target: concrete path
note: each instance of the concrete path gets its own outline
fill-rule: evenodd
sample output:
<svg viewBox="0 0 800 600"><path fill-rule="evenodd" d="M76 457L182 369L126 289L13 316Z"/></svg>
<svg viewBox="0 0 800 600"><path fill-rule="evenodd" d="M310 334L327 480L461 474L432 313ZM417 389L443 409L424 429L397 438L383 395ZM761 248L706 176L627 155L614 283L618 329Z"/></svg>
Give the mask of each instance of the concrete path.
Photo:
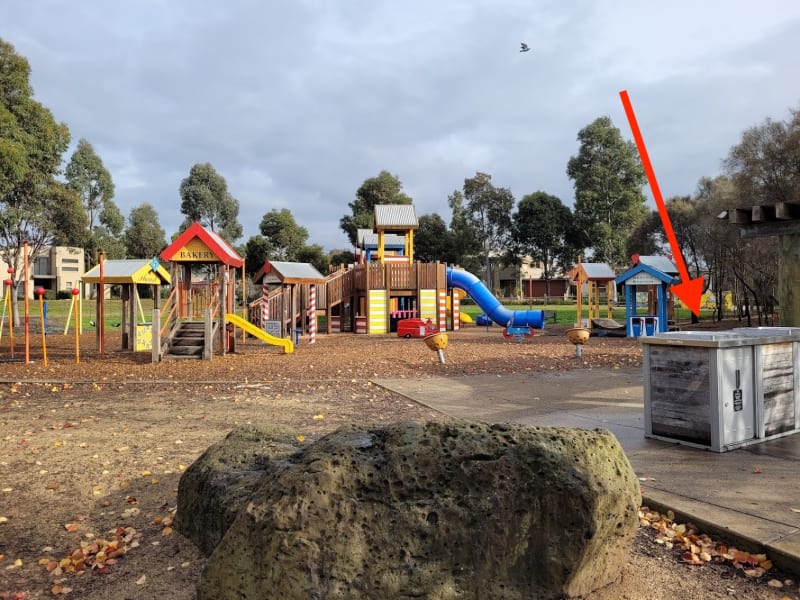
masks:
<svg viewBox="0 0 800 600"><path fill-rule="evenodd" d="M800 433L723 453L718 453L644 437L642 369L637 369L591 370L512 375L481 375L412 380L406 379L375 379L375 383L452 417L490 422L513 422L533 425L607 429L616 435L640 480L644 504L661 512L672 509L681 521L691 521L707 532L749 551L765 551L776 566L800 575Z"/></svg>

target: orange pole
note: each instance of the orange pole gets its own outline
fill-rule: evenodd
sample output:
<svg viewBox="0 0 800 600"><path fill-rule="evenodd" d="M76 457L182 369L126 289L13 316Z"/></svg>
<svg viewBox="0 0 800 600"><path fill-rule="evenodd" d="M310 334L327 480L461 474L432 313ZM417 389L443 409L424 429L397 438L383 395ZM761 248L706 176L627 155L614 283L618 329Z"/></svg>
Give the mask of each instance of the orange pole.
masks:
<svg viewBox="0 0 800 600"><path fill-rule="evenodd" d="M24 277L23 283L24 293L24 337L25 359L26 364L30 363L30 334L28 284L29 278L28 248L29 250L28 242L24 240L23 247L23 257L24 269L23 273Z"/></svg>
<svg viewBox="0 0 800 600"><path fill-rule="evenodd" d="M46 343L46 337L45 324L43 304L43 298L45 291L42 287L36 288L36 293L39 297L40 316L41 322L41 334L42 344L43 358L43 362L44 368L48 366Z"/></svg>
<svg viewBox="0 0 800 600"><path fill-rule="evenodd" d="M80 326L80 320L78 302L78 295L81 291L74 287L72 290L74 318L75 320L75 363L80 363L80 340L79 336Z"/></svg>

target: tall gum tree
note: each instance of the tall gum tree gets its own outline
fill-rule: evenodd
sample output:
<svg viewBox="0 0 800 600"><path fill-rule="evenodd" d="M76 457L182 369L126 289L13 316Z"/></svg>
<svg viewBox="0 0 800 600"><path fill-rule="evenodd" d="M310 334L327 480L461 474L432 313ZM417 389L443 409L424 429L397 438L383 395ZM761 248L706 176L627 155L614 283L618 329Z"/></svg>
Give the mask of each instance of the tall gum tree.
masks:
<svg viewBox="0 0 800 600"><path fill-rule="evenodd" d="M512 238L513 242L511 247L517 256L529 255L533 260L542 264L546 290L546 296L549 302L550 292L550 281L557 272L570 268L575 261L579 250L572 212L558 197L539 191L524 196L520 201L513 219Z"/></svg>
<svg viewBox="0 0 800 600"><path fill-rule="evenodd" d="M68 187L76 192L80 198L88 221L88 228L84 244L86 257L90 264L96 264L98 260L98 252L103 251L111 258L121 258L124 253L124 247L121 238L124 226L124 218L113 200L114 188L112 177L90 143L84 139L80 139L65 170L65 176Z"/></svg>
<svg viewBox="0 0 800 600"><path fill-rule="evenodd" d="M580 143L578 154L570 158L567 165L567 174L573 181L575 196L574 214L576 222L590 242L594 260L608 263L615 268L620 268L627 264L626 247L627 238L647 215L646 200L642 188L646 180L637 149L631 141L625 141L609 117L602 116L579 131L577 138Z"/></svg>
<svg viewBox="0 0 800 600"><path fill-rule="evenodd" d="M464 180L463 191L464 205L480 248L485 270L484 275L485 283L490 286L492 282L492 274L491 257L502 255L511 233L511 215L514 205L514 197L509 189L494 186L491 181L491 175L477 171L474 177Z"/></svg>
<svg viewBox="0 0 800 600"><path fill-rule="evenodd" d="M0 39L0 255L15 271L12 279L16 290L23 276L24 242L28 244L29 255L34 256L41 250L52 244L59 227L59 212L74 208L74 202L60 203L60 199L74 200L56 179L59 174L63 155L69 145L70 137L67 125L56 121L50 110L35 100L30 82L30 66L26 59L18 54L12 45ZM13 302L14 320L18 321L17 305Z"/></svg>
<svg viewBox="0 0 800 600"><path fill-rule="evenodd" d="M347 236L351 244L355 247L357 240L357 230L366 228L371 230L374 225L374 209L376 205L397 204L407 205L412 203L412 199L402 191L402 183L398 177L384 170L376 176L365 180L356 192L355 199L348 204L352 214L343 216L340 220L340 228Z"/></svg>
<svg viewBox="0 0 800 600"><path fill-rule="evenodd" d="M148 203L143 203L131 210L128 219L128 224L123 237L127 258L149 258L157 256L166 246L166 238L164 229L160 225L157 213L152 205Z"/></svg>
<svg viewBox="0 0 800 600"><path fill-rule="evenodd" d="M202 225L218 233L232 244L242 236L243 229L238 220L240 204L238 200L229 193L226 180L214 168L210 163L198 163L191 168L189 175L180 183L181 212L186 218L179 229L183 231L194 222L198 222Z"/></svg>

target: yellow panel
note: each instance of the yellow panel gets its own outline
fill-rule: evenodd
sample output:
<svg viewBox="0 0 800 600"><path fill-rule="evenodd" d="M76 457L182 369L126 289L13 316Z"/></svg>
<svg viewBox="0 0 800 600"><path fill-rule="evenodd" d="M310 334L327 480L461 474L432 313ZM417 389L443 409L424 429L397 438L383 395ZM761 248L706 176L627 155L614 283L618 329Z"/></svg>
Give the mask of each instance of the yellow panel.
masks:
<svg viewBox="0 0 800 600"><path fill-rule="evenodd" d="M431 319L434 323L438 322L438 305L437 290L433 289L424 289L420 291L420 318L425 319Z"/></svg>
<svg viewBox="0 0 800 600"><path fill-rule="evenodd" d="M152 324L148 323L136 324L136 331L135 350L138 351L152 350Z"/></svg>
<svg viewBox="0 0 800 600"><path fill-rule="evenodd" d="M173 256L172 260L177 261L191 262L192 261L202 262L219 261L218 257L214 254L204 242L198 238L193 238Z"/></svg>
<svg viewBox="0 0 800 600"><path fill-rule="evenodd" d="M368 333L373 334L385 334L387 331L386 290L370 290L368 301Z"/></svg>

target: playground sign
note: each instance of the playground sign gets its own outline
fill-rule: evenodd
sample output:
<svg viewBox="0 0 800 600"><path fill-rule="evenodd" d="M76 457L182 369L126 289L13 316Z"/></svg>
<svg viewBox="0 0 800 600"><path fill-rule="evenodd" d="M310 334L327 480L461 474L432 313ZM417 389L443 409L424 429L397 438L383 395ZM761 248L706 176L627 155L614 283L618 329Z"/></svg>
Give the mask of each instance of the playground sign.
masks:
<svg viewBox="0 0 800 600"><path fill-rule="evenodd" d="M177 250L172 260L187 262L210 262L218 260L215 254L200 238L194 238L187 242L186 245Z"/></svg>
<svg viewBox="0 0 800 600"><path fill-rule="evenodd" d="M625 283L627 285L657 285L663 282L656 277L648 273L644 272L640 272L630 277Z"/></svg>
<svg viewBox="0 0 800 600"><path fill-rule="evenodd" d="M264 328L265 332L275 337L282 338L281 325L281 321L277 320L266 320Z"/></svg>

